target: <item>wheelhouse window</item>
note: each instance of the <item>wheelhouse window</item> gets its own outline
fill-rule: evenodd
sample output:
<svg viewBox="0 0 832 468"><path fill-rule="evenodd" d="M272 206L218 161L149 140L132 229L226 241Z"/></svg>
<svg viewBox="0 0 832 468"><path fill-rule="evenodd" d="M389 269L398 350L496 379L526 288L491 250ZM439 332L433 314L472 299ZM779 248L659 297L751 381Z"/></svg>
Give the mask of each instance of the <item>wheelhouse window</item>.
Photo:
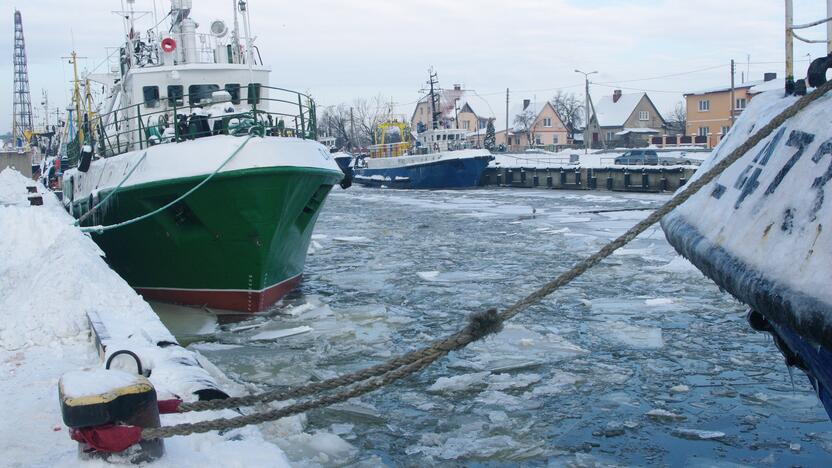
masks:
<svg viewBox="0 0 832 468"><path fill-rule="evenodd" d="M175 106L182 106L184 103L183 97L184 95L184 91L183 86L179 85L170 85L167 87L168 105L172 107Z"/></svg>
<svg viewBox="0 0 832 468"><path fill-rule="evenodd" d="M197 84L188 86L188 101L191 106L199 104L204 100L210 100L214 91L218 91L220 87L214 84Z"/></svg>
<svg viewBox="0 0 832 468"><path fill-rule="evenodd" d="M159 86L145 86L142 88L144 103L145 107L149 108L153 108L158 107L160 97L159 90Z"/></svg>
<svg viewBox="0 0 832 468"><path fill-rule="evenodd" d="M241 85L238 83L229 83L225 85L224 89L230 94L231 98L231 102L234 104L240 104L241 100L240 95L240 91Z"/></svg>
<svg viewBox="0 0 832 468"><path fill-rule="evenodd" d="M251 105L260 103L261 95L261 83L250 83L247 87L247 104Z"/></svg>

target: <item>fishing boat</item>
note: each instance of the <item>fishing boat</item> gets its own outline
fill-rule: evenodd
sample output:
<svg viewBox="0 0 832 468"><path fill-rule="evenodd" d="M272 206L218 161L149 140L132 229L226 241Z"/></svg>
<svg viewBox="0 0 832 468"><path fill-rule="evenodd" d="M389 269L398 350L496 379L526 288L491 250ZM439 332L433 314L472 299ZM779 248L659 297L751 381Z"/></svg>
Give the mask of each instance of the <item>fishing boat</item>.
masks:
<svg viewBox="0 0 832 468"><path fill-rule="evenodd" d="M376 143L368 148L369 153L354 170L354 182L365 186L406 189L460 189L478 186L485 170L493 156L488 150L470 148L466 138L468 131L454 128L442 128L437 118L440 113L435 110L438 99L434 86L435 82L432 75L429 99L433 106L433 116L431 128L413 136L403 120L390 118L376 128ZM387 143L387 138L396 136L396 142Z"/></svg>
<svg viewBox="0 0 832 468"><path fill-rule="evenodd" d="M315 102L305 94L268 85L270 69L263 64L249 32L249 7L246 1L235 2L233 29L220 20L210 22L210 33L198 34L190 0L171 0L170 24L139 35L132 1L128 11L120 12L125 22L125 40L118 49L110 76L104 79L112 90L103 108L80 105L76 84L75 138L67 146L69 169L62 176L65 206L102 249L110 266L146 299L226 310L250 312L262 311L294 288L300 281L313 228L328 193L344 177L328 150L316 141Z"/></svg>
<svg viewBox="0 0 832 468"><path fill-rule="evenodd" d="M771 333L787 364L805 371L827 411L832 418L832 289L830 285L832 262L832 242L830 238L832 159L832 93L827 93L794 115L685 203L663 219L662 225L669 242L707 276L751 308L747 318L754 329ZM826 82L825 74L832 61L832 55L816 60L810 67L807 80L793 81L788 57L786 81L780 87L755 96L698 173L704 173L744 143L749 137L798 100L799 96Z"/></svg>

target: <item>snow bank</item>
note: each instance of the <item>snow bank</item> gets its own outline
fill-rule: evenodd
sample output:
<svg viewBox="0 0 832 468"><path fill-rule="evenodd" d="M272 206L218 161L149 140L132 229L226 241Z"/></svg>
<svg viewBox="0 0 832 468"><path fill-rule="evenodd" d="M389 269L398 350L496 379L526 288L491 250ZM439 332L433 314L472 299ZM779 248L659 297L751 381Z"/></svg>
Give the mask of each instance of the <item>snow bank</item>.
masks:
<svg viewBox="0 0 832 468"><path fill-rule="evenodd" d="M5 406L4 421L13 422L0 425L0 450L4 455L4 462L14 466L54 466L105 465L100 461L80 462L77 457L77 444L69 439L62 424L57 397L58 378L64 373L86 367L97 368L101 365L90 335L86 313L97 313L106 325L111 338L109 352L126 348L140 355L145 366L153 370L150 378L161 398L174 394L193 401L195 387L209 385L215 380L199 363L199 355L175 345L161 347L156 344L162 341L177 343L151 309L122 279L109 269L95 243L73 226L73 219L63 210L55 197L38 186L44 201L44 206L28 207L26 186L33 183L17 172L7 169L0 173L0 284L0 360L4 374L0 382L0 393L13 403ZM220 434L214 433L172 438L166 441L167 455L153 466L197 467L216 464L223 459L245 466L288 466L287 458L278 447L265 441L256 426ZM231 411L162 416L163 425L238 414Z"/></svg>

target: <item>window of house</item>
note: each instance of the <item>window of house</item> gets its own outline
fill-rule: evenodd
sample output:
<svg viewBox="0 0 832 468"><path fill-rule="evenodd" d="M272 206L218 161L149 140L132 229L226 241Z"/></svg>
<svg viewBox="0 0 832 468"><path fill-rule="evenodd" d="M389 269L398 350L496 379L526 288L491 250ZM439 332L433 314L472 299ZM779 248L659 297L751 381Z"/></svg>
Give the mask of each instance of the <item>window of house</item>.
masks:
<svg viewBox="0 0 832 468"><path fill-rule="evenodd" d="M214 84L197 84L188 86L188 101L191 106L198 104L203 100L210 99L214 91L218 91L220 87Z"/></svg>
<svg viewBox="0 0 832 468"><path fill-rule="evenodd" d="M247 85L247 103L251 105L260 103L261 97L261 83L251 83Z"/></svg>
<svg viewBox="0 0 832 468"><path fill-rule="evenodd" d="M559 142L558 135L554 135L553 138L553 144L557 145Z"/></svg>
<svg viewBox="0 0 832 468"><path fill-rule="evenodd" d="M424 113L424 107L420 107L420 115L423 115Z"/></svg>
<svg viewBox="0 0 832 468"><path fill-rule="evenodd" d="M747 101L746 98L737 98L736 101L735 105L735 109L740 110L745 109L747 105Z"/></svg>
<svg viewBox="0 0 832 468"><path fill-rule="evenodd" d="M535 139L535 143L538 145L543 145L541 136L536 136Z"/></svg>
<svg viewBox="0 0 832 468"><path fill-rule="evenodd" d="M463 122L463 129L468 130L470 125L470 121L466 121L468 120L464 121Z"/></svg>
<svg viewBox="0 0 832 468"><path fill-rule="evenodd" d="M183 85L170 85L167 87L168 105L172 107L175 106L182 106L184 103L183 97L184 93Z"/></svg>
<svg viewBox="0 0 832 468"><path fill-rule="evenodd" d="M240 104L241 101L240 96L240 89L241 87L239 83L229 83L225 85L225 90L230 94L231 98L231 102L234 104Z"/></svg>
<svg viewBox="0 0 832 468"><path fill-rule="evenodd" d="M547 128L553 127L552 126L552 119L550 118L544 118L543 121L543 126Z"/></svg>
<svg viewBox="0 0 832 468"><path fill-rule="evenodd" d="M727 135L730 130L731 127L729 126L722 126L721 130L721 134L723 135Z"/></svg>
<svg viewBox="0 0 832 468"><path fill-rule="evenodd" d="M606 139L607 141L611 141L613 140L615 136L615 132L611 131L608 131L606 134Z"/></svg>
<svg viewBox="0 0 832 468"><path fill-rule="evenodd" d="M144 101L144 105L149 108L154 108L158 106L160 97L159 90L159 86L144 86L142 89Z"/></svg>
<svg viewBox="0 0 832 468"><path fill-rule="evenodd" d="M708 100L700 100L698 104L699 110L701 112L705 112L709 111L710 107L710 101Z"/></svg>
<svg viewBox="0 0 832 468"><path fill-rule="evenodd" d="M709 127L699 127L698 132L698 136L708 136L710 131Z"/></svg>
<svg viewBox="0 0 832 468"><path fill-rule="evenodd" d="M642 121L649 121L649 112L647 111L640 111L639 114L639 120Z"/></svg>

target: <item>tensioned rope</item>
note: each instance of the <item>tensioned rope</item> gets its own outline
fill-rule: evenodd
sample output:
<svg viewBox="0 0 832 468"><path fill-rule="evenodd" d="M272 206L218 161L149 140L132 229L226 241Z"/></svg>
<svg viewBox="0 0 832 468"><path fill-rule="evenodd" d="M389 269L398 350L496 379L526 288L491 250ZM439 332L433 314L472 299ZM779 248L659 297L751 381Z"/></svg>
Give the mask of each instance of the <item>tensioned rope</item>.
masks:
<svg viewBox="0 0 832 468"><path fill-rule="evenodd" d="M132 224L144 220L164 211L174 205L182 201L208 182L238 154L248 143L255 135L250 134L216 169L198 184L179 197L159 208L151 212L116 224L105 226L96 226L82 227L80 231L89 233L91 232L100 233Z"/></svg>
<svg viewBox="0 0 832 468"><path fill-rule="evenodd" d="M123 179L118 183L116 187L107 194L105 198L98 203L75 221L76 226L80 225L86 218L90 216L102 206L116 193L120 190L122 186L132 175L145 159L147 155L147 151L145 151L137 162L133 166ZM102 177L104 172L102 168Z"/></svg>
<svg viewBox="0 0 832 468"><path fill-rule="evenodd" d="M802 97L774 118L750 138L694 181L681 192L626 232L568 270L501 312L494 309L473 314L469 318L468 324L461 330L443 339L434 341L431 345L391 359L384 363L332 379L285 391L271 391L256 395L218 400L181 404L180 412L240 407L289 399L355 384L348 390L273 410L230 418L221 418L194 423L188 423L157 428L144 428L141 433L144 440L235 428L267 422L347 400L365 394L406 377L415 373L451 352L499 331L505 322L570 282L634 239L674 209L689 199L792 117L832 89L832 82L827 82L811 93Z"/></svg>

